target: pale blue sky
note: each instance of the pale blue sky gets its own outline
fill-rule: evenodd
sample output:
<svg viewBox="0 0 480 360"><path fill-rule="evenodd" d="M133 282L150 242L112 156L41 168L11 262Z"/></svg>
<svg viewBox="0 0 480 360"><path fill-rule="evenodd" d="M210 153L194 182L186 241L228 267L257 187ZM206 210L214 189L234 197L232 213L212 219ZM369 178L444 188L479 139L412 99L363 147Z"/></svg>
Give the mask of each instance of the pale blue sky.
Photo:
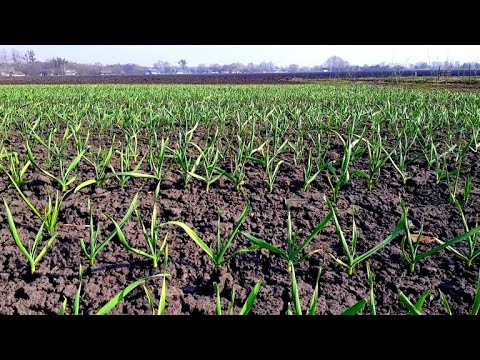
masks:
<svg viewBox="0 0 480 360"><path fill-rule="evenodd" d="M251 62L256 63L271 61L280 66L285 66L293 63L306 66L321 65L330 55L338 55L355 65L374 64L384 62L388 64L395 63L404 65L421 61L431 62L450 60L464 62L479 61L480 55L480 45L475 45L0 45L0 49L9 49L14 48L23 52L31 48L36 52L38 60L45 60L56 56L63 57L72 62L112 64L119 63L134 63L145 66L152 66L158 59L174 63L183 58L192 66L202 64L241 62L245 64Z"/></svg>

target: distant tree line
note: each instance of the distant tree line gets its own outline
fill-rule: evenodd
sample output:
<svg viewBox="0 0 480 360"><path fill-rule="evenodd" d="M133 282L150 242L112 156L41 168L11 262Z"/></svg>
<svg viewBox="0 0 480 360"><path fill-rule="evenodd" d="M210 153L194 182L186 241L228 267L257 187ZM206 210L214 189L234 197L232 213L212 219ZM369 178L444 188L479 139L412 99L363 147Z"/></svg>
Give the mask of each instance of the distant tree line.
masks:
<svg viewBox="0 0 480 360"><path fill-rule="evenodd" d="M200 64L196 66L188 66L187 59L181 59L175 64L160 60L154 63L151 68L135 64L124 64L104 65L100 63L86 64L71 62L64 58L57 57L42 61L38 60L34 51L30 50L22 53L15 49L8 50L0 48L0 75L17 74L22 74L30 76L53 75L131 75L188 73L193 74L224 73L274 73L279 72L288 73L322 72L350 74L355 77L355 73L376 73L395 74L403 71L426 70L440 71L445 74L453 70L480 70L480 63L476 62L463 63L450 61L426 63L422 62L406 65L384 63L373 65L353 65L338 56L331 56L322 65L308 66L303 66L296 64L291 64L287 66L278 66L272 62L262 62L258 64L251 63L245 64L238 62L227 64Z"/></svg>
<svg viewBox="0 0 480 360"><path fill-rule="evenodd" d="M425 62L420 62L406 66L395 64L391 65L384 63L373 65L352 65L347 61L338 56L331 56L322 65L306 66L301 66L297 64L291 64L287 66L278 66L271 62L262 62L258 64L251 63L243 64L238 62L229 64L203 64L193 67L187 67L186 60L182 60L177 64L181 64L181 69L190 73L196 73L200 74L209 73L268 73L279 72L292 73L315 72L343 72L351 72L352 74L356 72L398 72L408 70L439 70L444 72L450 70L480 70L480 63L474 62L466 63L443 61L445 62L433 62L429 64ZM168 74L172 74L178 72L179 67L166 61L159 60L153 65L153 69L159 73Z"/></svg>
<svg viewBox="0 0 480 360"><path fill-rule="evenodd" d="M134 64L122 64L104 65L100 63L86 64L71 62L64 58L58 57L52 58L45 61L39 61L36 57L34 50L28 50L23 54L15 49L8 50L4 49L0 49L0 74L6 75L11 74L23 74L29 76L66 75L100 75L104 74L127 75L144 75L149 68Z"/></svg>

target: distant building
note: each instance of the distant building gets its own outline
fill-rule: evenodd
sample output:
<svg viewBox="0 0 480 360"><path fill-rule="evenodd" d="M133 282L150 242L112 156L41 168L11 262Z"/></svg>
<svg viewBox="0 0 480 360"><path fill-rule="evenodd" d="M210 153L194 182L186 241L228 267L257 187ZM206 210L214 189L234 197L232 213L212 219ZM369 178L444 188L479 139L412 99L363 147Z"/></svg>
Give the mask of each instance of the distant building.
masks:
<svg viewBox="0 0 480 360"><path fill-rule="evenodd" d="M163 74L157 69L153 68L149 68L145 73L145 75L158 75Z"/></svg>
<svg viewBox="0 0 480 360"><path fill-rule="evenodd" d="M176 74L186 74L189 72L182 70L176 70Z"/></svg>
<svg viewBox="0 0 480 360"><path fill-rule="evenodd" d="M11 71L9 74L10 77L23 77L26 75L22 72L18 71Z"/></svg>
<svg viewBox="0 0 480 360"><path fill-rule="evenodd" d="M10 74L4 71L0 71L0 76L3 76L1 77L6 76L4 77L9 76L9 75Z"/></svg>
<svg viewBox="0 0 480 360"><path fill-rule="evenodd" d="M65 75L68 76L73 76L77 75L77 71L75 70L65 70Z"/></svg>
<svg viewBox="0 0 480 360"><path fill-rule="evenodd" d="M108 75L112 75L112 72L108 70L103 70L99 72L98 75L104 76Z"/></svg>

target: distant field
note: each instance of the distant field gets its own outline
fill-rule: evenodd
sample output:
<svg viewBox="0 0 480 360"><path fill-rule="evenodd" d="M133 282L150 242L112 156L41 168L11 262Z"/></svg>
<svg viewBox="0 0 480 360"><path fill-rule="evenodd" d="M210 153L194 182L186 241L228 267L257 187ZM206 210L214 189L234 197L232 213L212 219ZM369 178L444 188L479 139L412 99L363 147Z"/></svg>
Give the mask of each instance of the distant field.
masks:
<svg viewBox="0 0 480 360"><path fill-rule="evenodd" d="M234 314L251 308L250 314L320 313L405 314L416 311L428 314L447 314L446 301L454 314L478 312L480 297L476 298L480 250L477 238L480 203L480 99L477 93L350 84L340 79L342 85L332 83L284 85L81 85L6 85L0 87L0 196L0 314L57 314L60 308L68 314L78 311L85 313L146 314L159 311L169 314L211 314L228 312L235 288ZM423 308L412 306L426 290ZM108 302L125 288L123 301ZM367 280L367 262L374 278Z"/></svg>
<svg viewBox="0 0 480 360"><path fill-rule="evenodd" d="M447 89L453 91L469 91L476 92L480 91L480 77L438 77L426 77L399 77L377 78L372 77L352 79L325 79L303 80L303 82L314 83L321 83L331 85L353 85L351 84L362 85L393 86L413 89L428 90L434 90Z"/></svg>
<svg viewBox="0 0 480 360"><path fill-rule="evenodd" d="M431 86L435 88L469 89L476 90L480 88L480 76L408 76L379 76L368 76L368 74L346 74L316 73L275 73L273 74L192 74L170 75L102 76L54 76L32 77L0 77L0 84L127 84L294 84L314 82L329 83L367 83L380 85L421 86Z"/></svg>

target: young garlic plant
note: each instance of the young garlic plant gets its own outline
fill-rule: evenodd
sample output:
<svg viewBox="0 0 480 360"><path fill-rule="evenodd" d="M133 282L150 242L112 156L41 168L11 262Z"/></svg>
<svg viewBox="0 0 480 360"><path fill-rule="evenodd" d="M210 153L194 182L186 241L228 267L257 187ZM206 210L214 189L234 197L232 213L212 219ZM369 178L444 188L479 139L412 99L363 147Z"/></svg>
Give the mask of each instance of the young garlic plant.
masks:
<svg viewBox="0 0 480 360"><path fill-rule="evenodd" d="M83 157L85 161L91 165L94 169L95 173L95 179L90 179L77 186L74 191L76 193L84 187L94 184L100 186L104 185L107 179L106 171L110 164L111 159L113 154L113 144L107 152L100 146L97 151L88 156L84 155Z"/></svg>
<svg viewBox="0 0 480 360"><path fill-rule="evenodd" d="M193 128L185 132L186 133L179 132L177 142L176 149L170 151L173 153L173 157L183 174L183 179L184 187L186 187L192 177L191 173L194 173L199 164L201 160L201 155L198 156L196 160L191 156L190 151L190 146L192 143L193 134L200 122L197 122Z"/></svg>
<svg viewBox="0 0 480 360"><path fill-rule="evenodd" d="M55 158L62 154L60 149L57 148L55 139L54 137L57 131L56 127L52 127L48 133L48 135L43 138L36 133L32 130L31 134L34 139L39 143L45 147L46 151L46 159L45 161L47 169L51 169L55 163ZM67 133L63 136L65 137ZM27 142L28 144L28 139Z"/></svg>
<svg viewBox="0 0 480 360"><path fill-rule="evenodd" d="M109 242L117 235L117 231L115 230L104 240L100 242L99 238L100 236L100 227L95 228L93 220L93 208L90 199L88 199L88 208L90 216L89 233L89 241L87 244L82 237L80 241L81 250L85 256L89 261L90 266L94 265L96 257ZM124 226L131 216L136 207L138 202L138 198L139 194L137 193L133 199L125 215L117 225L121 228Z"/></svg>
<svg viewBox="0 0 480 360"><path fill-rule="evenodd" d="M330 150L331 134L326 132L321 133L317 134L317 140L313 141L313 138L309 135L313 142L316 144L316 160L317 164L316 165L317 169L323 170L327 168L328 162L328 154ZM323 137L327 138L325 144L322 143L322 139Z"/></svg>
<svg viewBox="0 0 480 360"><path fill-rule="evenodd" d="M348 244L336 215L336 210L330 200L325 196L324 198L333 216L337 234L339 237L341 245L346 257L346 261L341 260L341 259L331 255L334 260L340 265L346 268L349 276L353 274L354 267L371 256L391 242L394 239L398 236L404 226L405 220L405 215L402 216L397 226L392 233L392 234L376 245L361 255L357 255L356 251L358 240L358 232L353 211L352 220L353 224L352 233L351 245Z"/></svg>
<svg viewBox="0 0 480 360"><path fill-rule="evenodd" d="M309 155L307 160L307 164L303 172L304 192L308 187L328 165L327 157L329 150L330 138L331 137L327 136L327 141L325 145L323 145L321 140L323 135L317 133L317 140L314 140L312 136L309 134L310 139L316 148L316 158L314 163L313 159L312 150L309 150Z"/></svg>
<svg viewBox="0 0 480 360"><path fill-rule="evenodd" d="M12 182L9 186L9 188L14 187L15 184L18 188L22 186L28 182L25 178L25 174L31 164L30 159L24 162L20 162L19 157L19 153L11 151L10 152L6 151L5 156L8 161L8 165L9 173L6 167L0 164L0 169L4 171L8 175Z"/></svg>
<svg viewBox="0 0 480 360"><path fill-rule="evenodd" d="M463 169L462 166L462 162L463 158L460 158L457 168L452 172L448 172L446 168L444 170L447 182L447 186L449 194L449 198L450 204L454 205L456 203L457 199L458 187L460 174ZM454 177L453 180L451 175L455 176Z"/></svg>
<svg viewBox="0 0 480 360"><path fill-rule="evenodd" d="M160 187L161 183L164 173L164 168L165 160L168 156L167 151L169 140L168 136L166 139L162 138L160 143L160 147L155 151L150 153L149 162L150 167L157 181L157 185L155 189L154 196L155 199L158 199L160 194ZM169 169L167 168L166 173Z"/></svg>
<svg viewBox="0 0 480 360"><path fill-rule="evenodd" d="M291 290L292 294L293 310L291 303L288 302L287 315L316 315L319 293L319 282L321 274L322 269L319 268L314 291L308 309L304 312L302 309L302 305L300 300L300 296L294 267L292 265L292 279L291 281L292 285ZM367 299L361 299L361 300L346 310L341 313L341 315L355 315L363 309L367 303Z"/></svg>
<svg viewBox="0 0 480 360"><path fill-rule="evenodd" d="M480 148L480 128L477 128L472 126L471 140L469 144L470 144L470 149L475 153L477 153Z"/></svg>
<svg viewBox="0 0 480 360"><path fill-rule="evenodd" d="M152 291L146 282L143 286L149 305L152 315L166 315L167 283L166 279L169 275L165 272L167 272L168 258L168 245L166 245L165 250L164 263L163 268L164 266L164 274L154 275L154 277L162 277L162 283L161 294L159 302L156 309L155 298Z"/></svg>
<svg viewBox="0 0 480 360"><path fill-rule="evenodd" d="M294 266L292 264L291 287L293 307L293 311L290 302L288 305L287 315L303 315L302 307L296 278ZM316 315L319 293L319 282L322 270L321 266L318 271L314 292L311 299L309 308L306 312L306 315Z"/></svg>
<svg viewBox="0 0 480 360"><path fill-rule="evenodd" d="M166 274L157 274L150 277L142 278L133 282L123 289L121 290L112 298L101 308L94 315L106 315L125 299L128 294L138 287L146 284L146 282L152 278L160 276L169 276ZM80 264L80 276L79 274L80 281L74 300L73 306L71 311L71 315L82 315L84 314L80 311L81 295L83 283L83 269ZM66 297L64 297L64 300L59 309L58 315L66 315L67 308L68 302Z"/></svg>
<svg viewBox="0 0 480 360"><path fill-rule="evenodd" d="M448 168L449 162L446 156L441 158L439 157L435 164L436 184L438 185L442 181L447 179L447 177L454 176L459 170L460 169L456 169L452 171L448 171Z"/></svg>
<svg viewBox="0 0 480 360"><path fill-rule="evenodd" d="M81 315L80 310L81 293L82 289L83 277L83 268L81 264L80 263L79 270L79 285L75 296L73 305L72 310L72 315ZM64 300L59 310L58 315L65 315L67 308L67 299L64 295Z"/></svg>
<svg viewBox="0 0 480 360"><path fill-rule="evenodd" d="M368 190L372 192L374 182L380 177L380 170L385 164L391 154L384 155L384 150L382 138L380 130L380 125L377 125L376 136L373 140L363 139L367 146L368 156L368 172L369 173L357 170L351 172L362 177L367 179Z"/></svg>
<svg viewBox="0 0 480 360"><path fill-rule="evenodd" d="M479 241L478 232L480 230L475 230L480 228L479 223L478 214L475 223L475 228L471 230L465 217L463 209L459 201L455 199L455 204L461 216L463 226L465 233L461 236L461 240L466 239L467 243L467 253L466 255L452 247L453 244L450 244L445 248L464 261L469 269L472 265L473 261L480 255L480 248L477 249L478 239ZM443 247L446 243L436 239Z"/></svg>
<svg viewBox="0 0 480 360"><path fill-rule="evenodd" d="M134 152L130 146L126 146L122 151L115 151L119 156L120 170L119 172L115 171L111 164L109 165L114 175L117 179L121 188L125 187L127 183L132 177L145 178L155 178L153 175L141 173L138 171L144 160L146 156L146 154L134 165L133 165L138 157L138 153Z"/></svg>
<svg viewBox="0 0 480 360"><path fill-rule="evenodd" d="M80 133L83 127L82 120L75 125L76 126L69 125L69 127L73 137L77 152L78 153L83 153L88 149L89 145L88 146L90 139L90 131L87 127L87 131L86 134L83 138Z"/></svg>
<svg viewBox="0 0 480 360"><path fill-rule="evenodd" d="M437 174L437 183L442 180L446 179L447 188L449 193L449 200L452 205L454 205L457 198L458 192L459 179L462 171L469 170L472 166L462 166L463 160L467 154L469 149L468 143L467 145L462 147L460 146L454 160L449 162L445 157L443 161L441 170ZM448 168L452 161L455 165L454 170L448 172ZM470 183L465 185L470 186ZM471 189L467 189L468 192Z"/></svg>
<svg viewBox="0 0 480 360"><path fill-rule="evenodd" d="M64 193L61 198L57 190L56 195L55 201L56 202L52 203L52 199L50 195L48 195L48 201L45 206L42 212L36 208L17 185L14 180L8 172L5 172L10 179L11 183L15 188L24 202L27 206L41 221L44 224L45 228L49 234L53 234L56 230L58 217L61 207L63 200L68 193L69 192Z"/></svg>
<svg viewBox="0 0 480 360"><path fill-rule="evenodd" d="M401 200L402 211L402 215L405 219L404 227L405 231L405 235L401 243L402 254L409 267L410 272L414 273L415 264L423 259L440 251L446 248L458 256L465 260L469 265L474 258L480 254L480 250L474 251L477 240L477 234L480 229L480 225L473 229L469 230L468 225L465 229L466 232L446 242L444 242L438 239L434 239L441 244L430 249L430 250L419 253L419 249L422 242L423 230L423 222L416 241L414 241L410 232L408 217L408 210L403 200ZM471 248L469 256L465 256L451 247L453 244L465 240L466 238Z"/></svg>
<svg viewBox="0 0 480 360"><path fill-rule="evenodd" d="M463 196L463 202L465 205L468 201L472 189L471 176L470 174L467 174L465 178Z"/></svg>
<svg viewBox="0 0 480 360"><path fill-rule="evenodd" d="M376 305L374 291L374 279L375 277L373 273L370 268L370 264L366 261L367 279L369 286L369 301L368 301L370 309L370 314L372 315L376 315Z"/></svg>
<svg viewBox="0 0 480 360"><path fill-rule="evenodd" d="M34 241L33 242L29 241L27 247L23 244L18 233L13 217L7 203L4 198L4 204L7 215L8 224L10 232L12 235L17 246L22 253L27 259L30 266L30 272L33 276L36 270L36 266L53 244L56 238L56 235L51 236L49 240L40 248L44 236L44 232L43 232L45 224L43 222L38 231Z"/></svg>
<svg viewBox="0 0 480 360"><path fill-rule="evenodd" d="M315 170L313 169L314 163L312 157L312 153L313 152L309 151L309 154L306 167L304 168L303 175L303 179L304 185L303 190L306 191L308 186L315 180L320 173L321 173L322 169L315 168Z"/></svg>
<svg viewBox="0 0 480 360"><path fill-rule="evenodd" d="M261 286L262 281L260 279L255 285L247 298L238 315L248 315L248 314L252 308ZM215 315L222 315L222 311L220 295L220 291L217 283L215 281L213 284L214 287L216 300ZM228 315L234 315L235 299L236 294L235 292L235 288L232 288L231 299L230 305L227 312Z"/></svg>
<svg viewBox="0 0 480 360"><path fill-rule="evenodd" d="M364 151L364 149L360 149L354 152L354 149L361 139L360 137L353 141L353 132L354 124L350 128L346 141L338 132L334 131L342 142L343 150L343 156L340 171L338 172L334 167L332 161L327 164L327 167L329 171L327 174L327 178L331 188L333 196L333 201L336 202L339 194L340 189L346 185L349 182L350 178L349 166L352 159L360 153Z"/></svg>
<svg viewBox="0 0 480 360"><path fill-rule="evenodd" d="M157 205L155 202L153 209L151 221L150 231L147 230L140 214L136 209L135 211L136 215L142 227L142 230L148 246L149 253L137 248L134 248L127 240L119 224L118 224L110 217L109 217L115 226L120 243L127 249L137 254L152 260L154 268L157 268L159 259L163 255L169 234L167 233L160 245L159 242L159 236L158 231L159 229L157 215Z"/></svg>
<svg viewBox="0 0 480 360"><path fill-rule="evenodd" d="M60 186L62 192L67 192L69 186L76 180L77 176L73 174L81 160L86 150L84 150L75 157L67 168L65 168L65 164L62 156L58 157L58 163L60 174L56 176L41 167L36 161L31 148L27 141L26 145L28 158L31 163L43 174L55 182Z"/></svg>
<svg viewBox="0 0 480 360"><path fill-rule="evenodd" d="M228 263L232 258L241 253L255 249L256 248L239 249L235 251L227 258L226 253L238 233L241 226L247 216L250 209L250 205L248 202L239 218L236 222L230 235L226 241L221 241L220 230L220 211L218 212L218 216L216 240L216 250L208 246L189 226L182 222L178 221L170 221L161 225L161 226L174 225L182 228L191 239L211 258L216 269L217 269L224 264Z"/></svg>
<svg viewBox="0 0 480 360"><path fill-rule="evenodd" d="M436 145L432 135L429 135L425 141L426 145L424 147L424 156L427 162L427 170L430 170L434 165L436 173L438 173L444 160L446 159L447 155L454 151L458 144L453 145L448 148L444 152L439 154L437 148L438 150L438 145ZM440 181L437 176L437 184L439 180Z"/></svg>
<svg viewBox="0 0 480 360"><path fill-rule="evenodd" d="M399 296L401 301L408 310L410 315L423 315L422 312L423 307L427 298L430 296L431 292L430 290L426 290L420 297L414 305L403 292L400 292Z"/></svg>
<svg viewBox="0 0 480 360"><path fill-rule="evenodd" d="M235 188L237 191L241 189L245 182L246 172L247 149L247 145L240 135L237 134L237 138L238 146L237 150L232 148L231 144L229 144L230 152L230 162L229 173L217 167L217 171L221 172L224 176L235 184Z"/></svg>
<svg viewBox="0 0 480 360"><path fill-rule="evenodd" d="M389 153L385 148L384 150L392 164L399 174L401 176L404 186L409 178L410 178L407 170L407 166L409 162L408 157L410 151L416 140L416 134L412 139L408 136L406 131L402 131L398 136L397 146ZM395 161L393 156L391 155L395 155Z"/></svg>
<svg viewBox="0 0 480 360"><path fill-rule="evenodd" d="M280 125L280 117L275 117L270 121L266 122L271 126L265 137L272 139L273 147L273 153L278 154L283 151L282 146L288 146L289 142L288 139L282 142L282 138L287 130L287 125L284 123ZM265 121L268 116L273 113L274 109L265 117Z"/></svg>
<svg viewBox="0 0 480 360"><path fill-rule="evenodd" d="M423 135L423 132L420 132L422 147L423 154L427 164L427 170L430 171L432 167L436 162L438 159L438 155L437 146L435 143L435 139L434 139L432 134Z"/></svg>
<svg viewBox="0 0 480 360"><path fill-rule="evenodd" d="M157 185L154 192L154 198L157 199L159 198L161 182L163 174L163 167L165 160L167 156L166 149L167 151L168 137L166 141L162 138L160 147L157 152L151 152L145 155L135 167L132 171L122 171L129 166L127 162L129 158L124 155L121 156L121 171L115 174L121 183L126 184L126 181L131 178L137 178L152 179L157 181ZM140 166L147 155L148 156L149 165L154 174L150 174L144 173L139 171Z"/></svg>
<svg viewBox="0 0 480 360"><path fill-rule="evenodd" d="M136 129L130 128L130 132L129 130L125 135L125 142L129 157L133 159L133 162L137 162L140 155L138 143L138 138L137 133L140 129Z"/></svg>
<svg viewBox="0 0 480 360"><path fill-rule="evenodd" d="M1 159L7 158L7 157L9 153L5 146L3 144L3 139L0 144L0 160L3 160Z"/></svg>
<svg viewBox="0 0 480 360"><path fill-rule="evenodd" d="M287 210L287 250L286 252L266 241L259 239L247 233L243 232L242 233L249 241L253 243L255 247L249 249L265 249L272 253L277 255L284 259L287 263L287 269L289 273L293 266L299 264L307 258L320 251L319 249L309 252L305 254L304 251L313 240L318 233L328 224L332 217L332 212L329 212L325 218L320 223L304 241L299 243L298 233L292 233L292 223L290 211L290 205L285 199L285 203Z"/></svg>
<svg viewBox="0 0 480 360"><path fill-rule="evenodd" d="M192 171L189 171L189 175L199 180L203 181L206 185L206 192L208 193L211 185L217 181L223 176L223 172L218 171L218 164L221 159L221 155L219 146L218 131L218 127L216 132L211 141L206 144L206 148L202 149L196 144L192 142L191 144L199 151L200 155L199 160L200 158L204 161L201 162L203 170L203 176L196 173L197 168L193 167Z"/></svg>
<svg viewBox="0 0 480 360"><path fill-rule="evenodd" d="M279 172L281 164L285 161L283 160L277 160L278 156L285 150L288 144L288 139L276 150L274 148L273 153L270 153L270 148L267 146L264 156L264 165L267 176L267 181L268 187L270 194L273 190L273 186L276 178Z"/></svg>
<svg viewBox="0 0 480 360"><path fill-rule="evenodd" d="M257 153L261 153L263 157L264 149L264 148L267 144L267 141L262 142L257 148L256 145L257 139L255 127L255 123L253 123L252 128L250 133L250 137L248 142L245 142L245 151L246 157L247 159L263 166L265 166L265 161L257 156Z"/></svg>
<svg viewBox="0 0 480 360"><path fill-rule="evenodd" d="M60 196L57 190L56 195L55 201L53 204L50 195L48 197L48 201L44 209L43 216L43 220L46 229L49 234L53 234L56 230L58 222L58 218L61 207L64 197L63 195L60 199Z"/></svg>
<svg viewBox="0 0 480 360"><path fill-rule="evenodd" d="M289 141L288 143L294 154L293 158L295 166L298 166L298 163L302 160L303 156L306 146L306 144L303 133L297 133L297 136L295 142Z"/></svg>

